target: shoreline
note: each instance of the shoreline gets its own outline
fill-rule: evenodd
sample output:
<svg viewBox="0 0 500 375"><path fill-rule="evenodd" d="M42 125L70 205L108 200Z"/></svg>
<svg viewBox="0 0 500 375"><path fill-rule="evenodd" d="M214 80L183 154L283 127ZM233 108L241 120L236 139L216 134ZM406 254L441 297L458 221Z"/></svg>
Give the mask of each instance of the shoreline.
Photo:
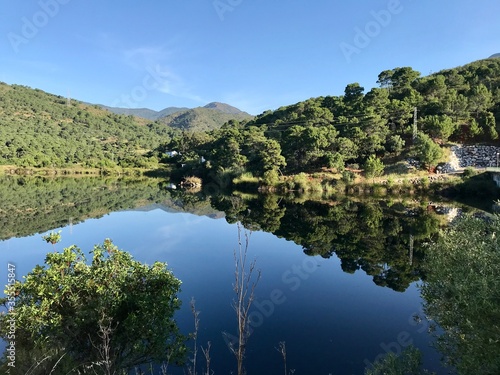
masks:
<svg viewBox="0 0 500 375"><path fill-rule="evenodd" d="M169 171L166 169L159 168L155 169L137 168L87 168L76 166L52 168L46 167L39 168L33 167L23 167L12 165L0 165L0 176L23 176L46 177L93 177L116 176L139 177L145 176L146 174L157 175L163 174L168 175Z"/></svg>

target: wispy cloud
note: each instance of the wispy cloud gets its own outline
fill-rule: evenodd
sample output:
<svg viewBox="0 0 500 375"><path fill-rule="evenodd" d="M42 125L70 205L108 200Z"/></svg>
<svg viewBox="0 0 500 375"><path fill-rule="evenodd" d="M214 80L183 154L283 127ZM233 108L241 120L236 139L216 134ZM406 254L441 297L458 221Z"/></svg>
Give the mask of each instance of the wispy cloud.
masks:
<svg viewBox="0 0 500 375"><path fill-rule="evenodd" d="M143 71L147 72L156 78L157 85L154 88L155 91L178 98L188 99L200 103L206 104L206 101L200 96L194 93L194 91L186 81L173 66L174 54L172 50L165 46L158 46L150 45L124 49L120 52L123 59L123 63L135 70Z"/></svg>
<svg viewBox="0 0 500 375"><path fill-rule="evenodd" d="M121 55L122 53L124 63L135 69L139 69L142 70L146 67L155 65L159 64L162 65L169 60L171 56L171 52L167 48L163 46L142 46L138 47L121 50Z"/></svg>
<svg viewBox="0 0 500 375"><path fill-rule="evenodd" d="M148 96L153 93L163 94L182 99L187 99L204 105L208 102L196 93L196 89L188 82L182 72L182 66L176 66L176 59L179 54L178 41L174 38L161 44L128 45L112 34L108 33L101 33L93 39L86 37L79 38L99 49L108 57L113 60L115 64L122 67L122 74L127 74L127 70L130 72L128 76L124 77L124 81L138 76L143 75L142 82L149 82L144 89L148 92ZM131 92L138 87L131 87Z"/></svg>

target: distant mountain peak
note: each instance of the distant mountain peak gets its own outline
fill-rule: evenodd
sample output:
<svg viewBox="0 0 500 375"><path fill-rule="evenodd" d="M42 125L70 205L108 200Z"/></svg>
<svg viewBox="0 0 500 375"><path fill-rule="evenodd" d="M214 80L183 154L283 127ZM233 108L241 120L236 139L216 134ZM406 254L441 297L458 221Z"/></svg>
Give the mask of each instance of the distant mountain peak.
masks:
<svg viewBox="0 0 500 375"><path fill-rule="evenodd" d="M189 108L179 107L168 107L160 111L156 111L148 108L132 108L110 107L102 105L98 105L101 107L113 113L124 115L131 115L151 120L156 120L160 118L180 111L186 110Z"/></svg>
<svg viewBox="0 0 500 375"><path fill-rule="evenodd" d="M489 57L492 58L500 58L500 53L495 53L497 54L493 54L492 56Z"/></svg>
<svg viewBox="0 0 500 375"><path fill-rule="evenodd" d="M225 103L217 102L212 102L202 107L204 108L216 110L227 114L246 114L248 113L242 111L237 108Z"/></svg>
<svg viewBox="0 0 500 375"><path fill-rule="evenodd" d="M184 130L197 131L206 131L220 128L222 125L230 120L248 120L254 117L250 115L226 104L221 103L217 103L215 108L214 106L206 107L199 107L179 112L160 118L159 120L170 127Z"/></svg>
<svg viewBox="0 0 500 375"><path fill-rule="evenodd" d="M125 115L132 115L152 120L156 120L177 113L191 110L196 108L176 107L168 107L160 111L157 111L146 108L127 108L111 107L100 105L99 106L113 113ZM212 102L202 107L197 107L213 110L225 114L247 116L252 116L247 113L237 108L225 103L217 102Z"/></svg>

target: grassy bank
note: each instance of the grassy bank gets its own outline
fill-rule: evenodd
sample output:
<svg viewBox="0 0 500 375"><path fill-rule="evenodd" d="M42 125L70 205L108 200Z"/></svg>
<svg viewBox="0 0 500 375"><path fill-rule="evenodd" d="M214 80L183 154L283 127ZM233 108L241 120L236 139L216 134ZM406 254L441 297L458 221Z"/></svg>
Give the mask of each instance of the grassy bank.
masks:
<svg viewBox="0 0 500 375"><path fill-rule="evenodd" d="M424 171L419 171L402 175L393 173L375 178L367 178L356 172L347 170L342 173L321 172L310 174L301 173L296 175L286 176L280 176L277 180L270 183L264 179L253 176L247 173L233 180L234 185L236 189L245 191L278 192L282 193L293 192L313 194L323 194L328 195L339 194L362 195L366 194L380 196L395 194L435 194L444 189L450 188L463 182L462 178L458 175L452 174L430 174Z"/></svg>
<svg viewBox="0 0 500 375"><path fill-rule="evenodd" d="M0 176L10 175L31 176L55 176L59 177L64 176L69 176L73 177L78 176L97 176L130 176L134 177L145 176L168 176L170 172L170 169L164 168L157 169L135 168L123 168L119 167L111 168L86 168L77 165L63 168L52 168L46 167L42 168L26 167L20 167L13 165L0 165Z"/></svg>

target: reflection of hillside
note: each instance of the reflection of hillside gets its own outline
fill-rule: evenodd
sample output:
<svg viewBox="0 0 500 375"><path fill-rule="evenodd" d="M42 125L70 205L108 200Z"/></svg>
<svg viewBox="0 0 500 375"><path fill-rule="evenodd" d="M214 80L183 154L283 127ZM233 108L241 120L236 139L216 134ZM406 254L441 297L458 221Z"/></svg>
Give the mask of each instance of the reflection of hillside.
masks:
<svg viewBox="0 0 500 375"><path fill-rule="evenodd" d="M219 219L225 216L224 212L215 210L211 205L209 200L205 198L204 199L200 199L196 202L186 202L181 198L176 198L172 197L171 199L137 208L136 211L144 211L146 212L158 209L170 213L177 213L181 212L190 213L199 216L206 216L213 219ZM188 199L189 194L184 195L184 199Z"/></svg>
<svg viewBox="0 0 500 375"><path fill-rule="evenodd" d="M203 193L191 194L181 190L169 190L163 181L154 179L132 180L127 179L6 177L0 180L0 240L16 236L25 236L80 222L88 218L97 218L111 212L125 210L139 210L146 211L159 209L169 212L180 212L215 218L225 217L230 224L239 221L248 229L265 231L294 242L302 247L306 255L328 258L334 255L340 258L343 271L351 273L361 270L372 277L377 285L389 287L397 291L403 291L413 282L424 277L421 264L425 254L426 245L441 227L448 224L447 215L442 215L433 207L414 206L410 208L403 204L372 200L354 200L345 197L333 202L320 202L302 199L295 201L272 195L261 195L253 197L229 196L206 197Z"/></svg>
<svg viewBox="0 0 500 375"><path fill-rule="evenodd" d="M235 196L215 199L214 203L217 208L225 211L228 222L241 221L247 228L266 231L301 245L306 255L317 255L328 258L334 255L340 258L343 271L351 274L360 269L372 276L377 285L389 287L397 291L404 291L411 283L420 279L423 275L421 264L425 253L425 245L447 221L444 215L438 215L435 211L417 207L410 209L401 203L393 204L383 201L369 200L356 202L346 198L332 204L310 201L297 203L275 196L268 195L253 199L247 199Z"/></svg>
<svg viewBox="0 0 500 375"><path fill-rule="evenodd" d="M137 180L125 179L77 178L6 177L0 180L0 239L4 240L12 237L22 237L83 221L89 218L98 218L111 212L140 208L153 209L159 208L169 212L186 212L218 218L222 216L220 212L213 210L206 198L194 196L183 197L184 192L172 192L163 188L162 180L148 179Z"/></svg>
<svg viewBox="0 0 500 375"><path fill-rule="evenodd" d="M151 199L158 197L159 191L158 184L152 182L110 179L88 178L73 178L5 177L0 180L0 194L2 198L0 205L0 239L25 236L59 227L77 223L89 218L97 218L114 211L126 209L149 203Z"/></svg>

